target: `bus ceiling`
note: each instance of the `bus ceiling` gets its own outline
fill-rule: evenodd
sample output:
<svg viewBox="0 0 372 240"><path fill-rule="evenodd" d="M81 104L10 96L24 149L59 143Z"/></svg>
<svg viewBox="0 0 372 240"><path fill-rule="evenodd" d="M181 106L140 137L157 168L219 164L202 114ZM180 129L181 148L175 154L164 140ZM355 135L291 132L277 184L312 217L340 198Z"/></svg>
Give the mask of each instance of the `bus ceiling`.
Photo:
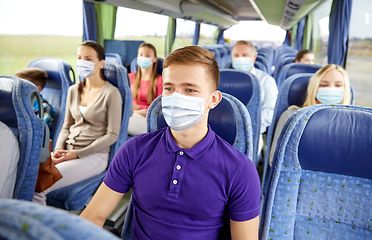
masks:
<svg viewBox="0 0 372 240"><path fill-rule="evenodd" d="M232 0L228 1L220 0L86 0L93 2L101 2L116 6L120 6L143 11L165 15L171 17L185 19L215 25L222 29L226 29L236 24L241 20L262 20L266 21L270 24L279 26L287 30L291 28L316 7L326 0Z"/></svg>

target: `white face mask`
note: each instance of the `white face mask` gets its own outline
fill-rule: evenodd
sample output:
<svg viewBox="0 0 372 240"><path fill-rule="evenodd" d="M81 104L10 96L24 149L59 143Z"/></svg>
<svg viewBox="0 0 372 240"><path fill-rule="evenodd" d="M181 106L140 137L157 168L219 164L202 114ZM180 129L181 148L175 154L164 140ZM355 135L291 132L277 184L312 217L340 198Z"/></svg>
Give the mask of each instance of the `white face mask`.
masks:
<svg viewBox="0 0 372 240"><path fill-rule="evenodd" d="M94 72L94 67L95 63L89 61L81 60L77 60L76 64L76 68L79 76L83 78L87 78L91 76Z"/></svg>
<svg viewBox="0 0 372 240"><path fill-rule="evenodd" d="M237 58L233 58L232 65L233 63L233 68L237 70L245 71L246 72L250 71L253 66L253 63L252 58L243 57L239 57Z"/></svg>
<svg viewBox="0 0 372 240"><path fill-rule="evenodd" d="M322 103L325 104L337 104L341 103L344 97L344 90L343 88L327 87L322 87L324 88L319 88L317 94L316 98Z"/></svg>
<svg viewBox="0 0 372 240"><path fill-rule="evenodd" d="M152 59L150 58L143 57L138 57L137 60L138 67L139 66L144 69L146 69L152 65Z"/></svg>
<svg viewBox="0 0 372 240"><path fill-rule="evenodd" d="M188 129L192 127L197 124L200 120L204 118L204 109L205 99L197 97L185 96L176 92L175 92L170 96L162 96L162 111L166 122L173 130L178 131L183 131Z"/></svg>

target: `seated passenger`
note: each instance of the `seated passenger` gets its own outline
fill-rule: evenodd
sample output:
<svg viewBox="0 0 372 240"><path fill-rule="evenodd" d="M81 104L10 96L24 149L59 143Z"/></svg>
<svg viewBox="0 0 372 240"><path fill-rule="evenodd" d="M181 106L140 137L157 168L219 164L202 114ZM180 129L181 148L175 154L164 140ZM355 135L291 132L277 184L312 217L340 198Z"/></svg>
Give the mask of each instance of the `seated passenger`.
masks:
<svg viewBox="0 0 372 240"><path fill-rule="evenodd" d="M10 128L2 122L0 120L0 181L0 198L12 198L16 180L17 170L17 166L19 159L19 147L18 142L16 138Z"/></svg>
<svg viewBox="0 0 372 240"><path fill-rule="evenodd" d="M258 239L258 230L260 206L260 185L256 168L248 158L214 133L207 123L209 112L221 101L222 96L218 90L219 68L212 52L197 46L190 46L175 50L164 60L162 110L166 121L169 127L145 134L136 136L126 142L118 151L101 186L81 216L101 226L125 194L132 188L133 218L133 239L228 239L230 227L232 239Z"/></svg>
<svg viewBox="0 0 372 240"><path fill-rule="evenodd" d="M261 133L258 151L259 152L261 151L263 144L262 135L266 130L266 129L271 123L274 111L274 109L278 93L278 89L275 80L268 74L254 67L254 63L257 57L257 53L256 49L252 43L248 41L238 41L233 48L232 53L232 64L235 69L252 73L257 79L260 85L261 109L261 122L260 133Z"/></svg>
<svg viewBox="0 0 372 240"><path fill-rule="evenodd" d="M130 79L131 84L131 88L133 99L133 115L129 118L128 133L129 135L133 135L142 134L147 132L146 121L146 116L147 110L152 101L158 96L162 94L162 82L163 84L162 76L157 73L157 60L156 51L155 47L151 44L147 43L143 43L139 46L137 59L138 69L137 73L129 73L128 75Z"/></svg>
<svg viewBox="0 0 372 240"><path fill-rule="evenodd" d="M77 59L76 68L80 77L84 79L83 81L70 87L68 92L66 106L65 118L54 150L52 154L52 160L63 177L43 192L34 194L34 201L44 205L46 204L46 196L49 192L84 180L101 173L106 169L108 163L110 147L117 140L120 129L121 118L122 98L118 89L103 79L103 72L105 52L102 46L95 42L91 41L86 41L79 46L77 53Z"/></svg>
<svg viewBox="0 0 372 240"><path fill-rule="evenodd" d="M47 72L37 68L27 68L16 73L15 76L29 81L36 85L38 89L39 93L44 87L46 83L48 76ZM53 107L41 96L43 103L43 108L44 112L43 117L44 120L47 124L49 128L50 134L50 138L52 138L52 134L53 116ZM33 108L36 115L38 115L39 111L38 101L36 100L35 99Z"/></svg>
<svg viewBox="0 0 372 240"><path fill-rule="evenodd" d="M317 104L351 104L351 93L349 80L348 76L346 72L341 66L330 64L320 69L310 78L309 83L307 89L307 94L306 99L302 107L308 107ZM301 108L301 107L293 105L283 112L277 124L271 146L269 158L269 164L271 167L277 142L281 132L286 122L292 114Z"/></svg>
<svg viewBox="0 0 372 240"><path fill-rule="evenodd" d="M299 63L310 64L314 64L314 55L311 50L302 49L304 50L300 50L297 54L294 61L293 62Z"/></svg>

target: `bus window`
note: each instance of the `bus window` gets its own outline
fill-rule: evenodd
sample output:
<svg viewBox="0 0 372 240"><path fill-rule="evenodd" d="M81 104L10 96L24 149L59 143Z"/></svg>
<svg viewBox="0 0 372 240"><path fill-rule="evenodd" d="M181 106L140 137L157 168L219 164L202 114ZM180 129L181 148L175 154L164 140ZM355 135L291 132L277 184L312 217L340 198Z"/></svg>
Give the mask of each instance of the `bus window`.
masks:
<svg viewBox="0 0 372 240"><path fill-rule="evenodd" d="M329 20L330 12L332 4L332 0L327 0L313 11L313 23L312 46L312 50L315 56L315 63L320 65L324 65L328 64L327 55L328 50L329 28Z"/></svg>
<svg viewBox="0 0 372 240"><path fill-rule="evenodd" d="M149 43L153 44L157 51L157 57L164 57L165 53L165 38L167 31L168 17L163 15L146 12L127 8L123 7L118 7L117 14L117 18L114 38L120 40L142 40Z"/></svg>
<svg viewBox="0 0 372 240"><path fill-rule="evenodd" d="M372 6L369 0L361 0L357 1L353 1L352 11L350 23L350 27L347 58L346 63L346 68L351 82L355 90L355 104L372 107L372 97L371 93L372 87L372 83L371 79L372 73Z"/></svg>
<svg viewBox="0 0 372 240"><path fill-rule="evenodd" d="M203 45L201 46L207 45L214 44L218 34L218 27L213 25L201 23L200 28L200 35L198 45Z"/></svg>
<svg viewBox="0 0 372 240"><path fill-rule="evenodd" d="M176 26L176 37L173 46L172 51L181 47L193 45L193 37L195 29L195 23L196 22L187 20L181 19L177 19Z"/></svg>
<svg viewBox="0 0 372 240"><path fill-rule="evenodd" d="M34 1L22 0L16 1L2 1L0 9L0 22L2 22L0 30L0 75L13 75L18 71L25 68L30 61L39 58L58 58L68 62L74 69L76 62L76 49L82 41L83 23L82 2L73 0L60 1L38 0Z"/></svg>

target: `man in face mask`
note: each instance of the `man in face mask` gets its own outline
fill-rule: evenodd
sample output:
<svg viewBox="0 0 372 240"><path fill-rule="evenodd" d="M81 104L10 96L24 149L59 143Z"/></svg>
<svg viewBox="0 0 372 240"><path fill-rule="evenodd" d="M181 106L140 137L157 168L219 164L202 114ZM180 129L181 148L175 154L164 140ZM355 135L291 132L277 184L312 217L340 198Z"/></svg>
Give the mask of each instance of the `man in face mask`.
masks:
<svg viewBox="0 0 372 240"><path fill-rule="evenodd" d="M254 165L248 158L214 133L207 123L209 111L219 103L222 97L217 89L219 80L219 69L213 53L195 45L175 50L164 60L162 110L166 121L169 127L145 134L136 136L125 143L117 153L101 186L86 209L81 216L101 226L125 193L133 188L132 202L133 206L133 239L222 239L231 233L232 239L258 239L258 232L260 201L260 185L258 175Z"/></svg>
<svg viewBox="0 0 372 240"><path fill-rule="evenodd" d="M254 67L254 64L257 57L257 52L255 46L251 42L245 41L238 41L233 48L232 53L232 64L234 69L238 70L252 73L257 79L259 83L260 87L261 109L261 122L260 133L261 133L259 146L258 150L261 151L263 145L262 134L271 123L274 111L274 109L278 93L278 89L275 80L268 74Z"/></svg>

